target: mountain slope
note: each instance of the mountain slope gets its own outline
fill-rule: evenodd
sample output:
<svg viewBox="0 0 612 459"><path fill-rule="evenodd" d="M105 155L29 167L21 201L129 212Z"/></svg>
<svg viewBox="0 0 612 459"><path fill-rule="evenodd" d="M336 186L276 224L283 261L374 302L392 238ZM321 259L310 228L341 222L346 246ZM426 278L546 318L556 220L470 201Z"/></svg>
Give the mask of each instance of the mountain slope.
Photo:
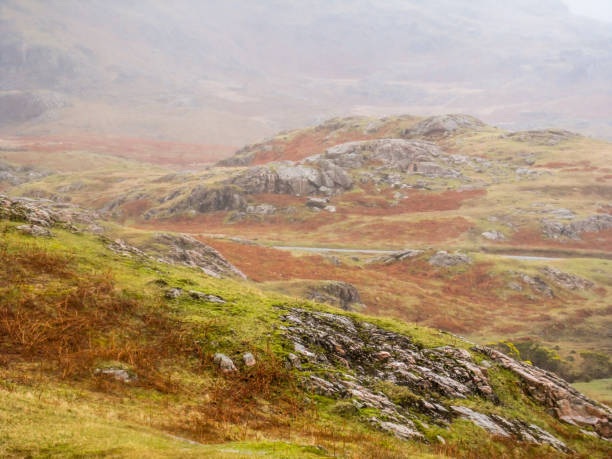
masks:
<svg viewBox="0 0 612 459"><path fill-rule="evenodd" d="M536 368L438 331L364 316L264 292L248 281L214 278L197 269L160 262L142 252L117 250L108 240L94 235L84 213L59 213L43 201L3 200L0 215L2 219L0 287L2 403L0 424L3 440L0 452L5 455L88 454L130 456L138 453L158 457L194 456L233 457L256 452L279 457L329 456L337 453L355 457L393 457L522 456L557 457L566 452L605 458L611 446L596 435L610 436L611 410L577 393L559 379ZM35 224L52 232L52 237L33 237L22 233L33 230ZM139 232L139 240L157 235ZM225 445L202 446L223 441Z"/></svg>

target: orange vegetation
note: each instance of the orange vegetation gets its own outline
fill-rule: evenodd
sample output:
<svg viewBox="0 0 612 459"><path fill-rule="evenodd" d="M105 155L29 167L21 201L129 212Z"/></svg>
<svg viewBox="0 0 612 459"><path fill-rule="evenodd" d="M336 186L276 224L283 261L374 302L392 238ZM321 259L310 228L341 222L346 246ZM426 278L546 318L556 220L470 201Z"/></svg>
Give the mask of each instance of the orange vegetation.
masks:
<svg viewBox="0 0 612 459"><path fill-rule="evenodd" d="M346 133L341 137L335 137L327 140L328 130L320 130L320 131L300 133L288 141L272 141L270 145L281 147L277 150L274 148L269 151L258 151L254 158L252 164L257 165L265 164L269 162L281 160L287 160L298 161L315 154L322 153L325 149L338 144L351 141L372 139L372 137L359 132Z"/></svg>
<svg viewBox="0 0 612 459"><path fill-rule="evenodd" d="M372 264L363 266L345 265L336 265L319 255L297 256L287 252L259 246L244 245L226 241L202 238L204 242L215 247L252 279L258 282L304 279L317 280L341 280L356 285L367 308L365 312L378 315L399 317L405 320L460 333L471 333L490 328L495 323L521 322L527 320L537 323L548 323L551 319L542 315L542 307L560 306L562 299L539 298L534 302L526 301L524 295L516 295L505 298L499 293L504 287L506 279L491 273L492 265L488 263L478 263L459 269L441 269L433 267L423 258L388 265ZM574 305L581 298L572 298Z"/></svg>
<svg viewBox="0 0 612 459"><path fill-rule="evenodd" d="M340 198L342 205L337 211L342 214L353 214L377 216L385 216L406 213L455 210L460 208L464 200L486 195L486 190L452 191L446 191L438 193L411 190L403 193L407 196L393 206L389 196L394 191L390 189L374 197L366 192L347 193Z"/></svg>
<svg viewBox="0 0 612 459"><path fill-rule="evenodd" d="M524 228L513 234L509 242L513 245L524 247L552 247L560 249L586 249L604 251L612 251L612 229L604 230L597 232L585 232L580 234L580 240L574 240L568 239L558 240L546 238L540 230Z"/></svg>

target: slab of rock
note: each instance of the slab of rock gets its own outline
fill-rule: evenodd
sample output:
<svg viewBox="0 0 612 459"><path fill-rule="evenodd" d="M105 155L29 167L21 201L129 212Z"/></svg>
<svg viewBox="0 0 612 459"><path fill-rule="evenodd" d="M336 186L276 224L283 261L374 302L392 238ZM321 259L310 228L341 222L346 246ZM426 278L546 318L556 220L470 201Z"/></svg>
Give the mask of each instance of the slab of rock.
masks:
<svg viewBox="0 0 612 459"><path fill-rule="evenodd" d="M447 136L463 130L482 130L486 125L481 121L471 116L462 114L451 114L429 117L419 122L411 128L403 132L402 137L423 136L428 137Z"/></svg>
<svg viewBox="0 0 612 459"><path fill-rule="evenodd" d="M243 359L244 363L247 367L251 367L255 365L256 363L255 357L254 357L252 353L246 353L244 354L243 355Z"/></svg>
<svg viewBox="0 0 612 459"><path fill-rule="evenodd" d="M554 239L561 239L566 238L575 240L579 240L582 233L589 232L597 233L606 230L612 229L612 215L606 214L598 214L586 218L582 220L566 224L554 221L544 220L541 225L542 231L547 237Z"/></svg>
<svg viewBox="0 0 612 459"><path fill-rule="evenodd" d="M571 451L563 442L539 427L519 420L509 420L497 415L486 415L463 406L451 406L451 409L462 417L471 421L493 435L507 438L514 437L527 442L539 444L548 444L560 452L570 453Z"/></svg>
<svg viewBox="0 0 612 459"><path fill-rule="evenodd" d="M392 254L374 258L367 263L383 264L387 265L402 261L408 259L415 258L424 253L424 251L422 250L406 249L399 251Z"/></svg>
<svg viewBox="0 0 612 459"><path fill-rule="evenodd" d="M550 279L559 286L572 290L585 290L593 287L595 285L591 281L559 270L553 267L548 266L540 268L540 272Z"/></svg>
<svg viewBox="0 0 612 459"><path fill-rule="evenodd" d="M126 383L130 383L135 381L138 379L137 376L126 370L121 368L108 368L102 369L98 368L93 372L97 375L102 375L109 376L119 381Z"/></svg>
<svg viewBox="0 0 612 459"><path fill-rule="evenodd" d="M306 203L306 206L315 208L324 209L327 205L328 207L329 199L325 198L309 197Z"/></svg>
<svg viewBox="0 0 612 459"><path fill-rule="evenodd" d="M426 349L417 346L410 338L346 316L295 308L282 309L285 337L293 342L296 350L309 363L308 367L301 367L305 373L301 383L309 391L335 399L350 399L355 406L373 408L381 413L369 421L402 439L421 438L421 434L410 418L412 414L406 407L395 403L386 395L378 390L382 382L408 388L417 397L409 404L411 408L429 416L433 422L445 427L455 417L467 417L494 434L540 444L549 444L561 451L568 451L563 443L547 432L516 419L509 419L488 415L455 405L451 408L450 402L455 399L481 397L493 401L497 399L487 375L487 367L478 365L467 350L448 346ZM293 354L291 368L298 368L299 358ZM307 351L316 348L318 353Z"/></svg>
<svg viewBox="0 0 612 459"><path fill-rule="evenodd" d="M23 225L17 226L17 231L18 229L21 233L36 237L45 237L49 238L54 237L53 233L49 229L35 224L29 225Z"/></svg>
<svg viewBox="0 0 612 459"><path fill-rule="evenodd" d="M451 254L445 251L439 251L429 259L428 262L430 265L440 267L450 267L460 265L470 264L472 262L471 258L464 254L457 253Z"/></svg>
<svg viewBox="0 0 612 459"><path fill-rule="evenodd" d="M265 216L274 214L278 211L274 205L264 203L264 204L255 205L251 205L246 208L246 214Z"/></svg>
<svg viewBox="0 0 612 459"><path fill-rule="evenodd" d="M554 374L528 364L517 361L496 350L482 346L476 346L474 349L482 353L505 368L515 373L521 379L523 390L536 401L550 408L559 419L570 424L592 427L601 436L608 439L612 438L612 409L590 399L576 390L568 383Z"/></svg>
<svg viewBox="0 0 612 459"><path fill-rule="evenodd" d="M224 354L220 353L215 353L213 360L219 367L223 372L231 372L238 371L234 364L232 360Z"/></svg>
<svg viewBox="0 0 612 459"><path fill-rule="evenodd" d="M184 294L184 291L180 288L172 288L164 292L164 294L165 298L170 299L176 299L180 297Z"/></svg>
<svg viewBox="0 0 612 459"><path fill-rule="evenodd" d="M204 301L212 303L224 304L227 303L225 300L218 296L204 293L193 290L190 290L188 293L192 298L197 300Z"/></svg>
<svg viewBox="0 0 612 459"><path fill-rule="evenodd" d="M315 301L334 305L346 310L353 310L355 306L362 306L362 302L357 288L351 284L340 281L330 281L311 287L308 292L308 299Z"/></svg>
<svg viewBox="0 0 612 459"><path fill-rule="evenodd" d="M493 230L489 230L489 231L484 232L480 235L488 240L497 241L501 241L505 240L505 238L504 234L498 231Z"/></svg>
<svg viewBox="0 0 612 459"><path fill-rule="evenodd" d="M172 264L176 263L199 268L207 274L213 277L219 278L228 277L236 277L246 279L246 276L237 268L233 265L215 249L185 234L171 234L163 233L155 235L154 242L161 255L161 261Z"/></svg>
<svg viewBox="0 0 612 459"><path fill-rule="evenodd" d="M520 278L522 282L532 287L533 290L544 295L548 297L554 297L554 292L552 288L539 276L532 277L526 274L521 274Z"/></svg>
<svg viewBox="0 0 612 459"><path fill-rule="evenodd" d="M538 130L520 131L502 135L502 137L521 142L526 142L535 145L546 145L553 146L565 141L578 137L579 135L566 130L554 129L546 129L544 130Z"/></svg>

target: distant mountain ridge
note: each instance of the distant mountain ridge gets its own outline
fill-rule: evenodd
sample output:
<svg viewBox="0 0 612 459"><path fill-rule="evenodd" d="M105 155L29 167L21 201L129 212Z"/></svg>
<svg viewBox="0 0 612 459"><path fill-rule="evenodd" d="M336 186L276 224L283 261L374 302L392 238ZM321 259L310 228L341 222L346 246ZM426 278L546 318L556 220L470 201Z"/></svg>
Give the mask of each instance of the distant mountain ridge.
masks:
<svg viewBox="0 0 612 459"><path fill-rule="evenodd" d="M511 2L511 6L488 0L471 1L461 5L449 0L382 2L368 0L295 2L230 0L219 4L189 0L171 3L149 0L132 4L114 0L103 2L3 0L0 4L0 133L37 135L87 133L239 145L288 128L316 123L340 114L376 116L389 113L472 113L486 122L512 129L558 126L602 137L612 138L612 48L612 29L609 25L570 14L561 0Z"/></svg>

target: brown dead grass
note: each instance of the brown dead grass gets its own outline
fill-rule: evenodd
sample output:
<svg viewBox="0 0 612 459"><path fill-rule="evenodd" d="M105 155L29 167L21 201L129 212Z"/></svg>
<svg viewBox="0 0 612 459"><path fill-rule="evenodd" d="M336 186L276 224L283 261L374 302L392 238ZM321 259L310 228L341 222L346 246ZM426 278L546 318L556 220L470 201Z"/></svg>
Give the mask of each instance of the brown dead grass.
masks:
<svg viewBox="0 0 612 459"><path fill-rule="evenodd" d="M486 190L450 191L439 193L426 192L417 190L411 190L405 193L406 197L395 204L391 199L394 190L388 189L381 193L376 193L368 191L344 194L340 199L339 214L352 214L374 216L386 216L407 213L458 210L464 201L486 195Z"/></svg>

